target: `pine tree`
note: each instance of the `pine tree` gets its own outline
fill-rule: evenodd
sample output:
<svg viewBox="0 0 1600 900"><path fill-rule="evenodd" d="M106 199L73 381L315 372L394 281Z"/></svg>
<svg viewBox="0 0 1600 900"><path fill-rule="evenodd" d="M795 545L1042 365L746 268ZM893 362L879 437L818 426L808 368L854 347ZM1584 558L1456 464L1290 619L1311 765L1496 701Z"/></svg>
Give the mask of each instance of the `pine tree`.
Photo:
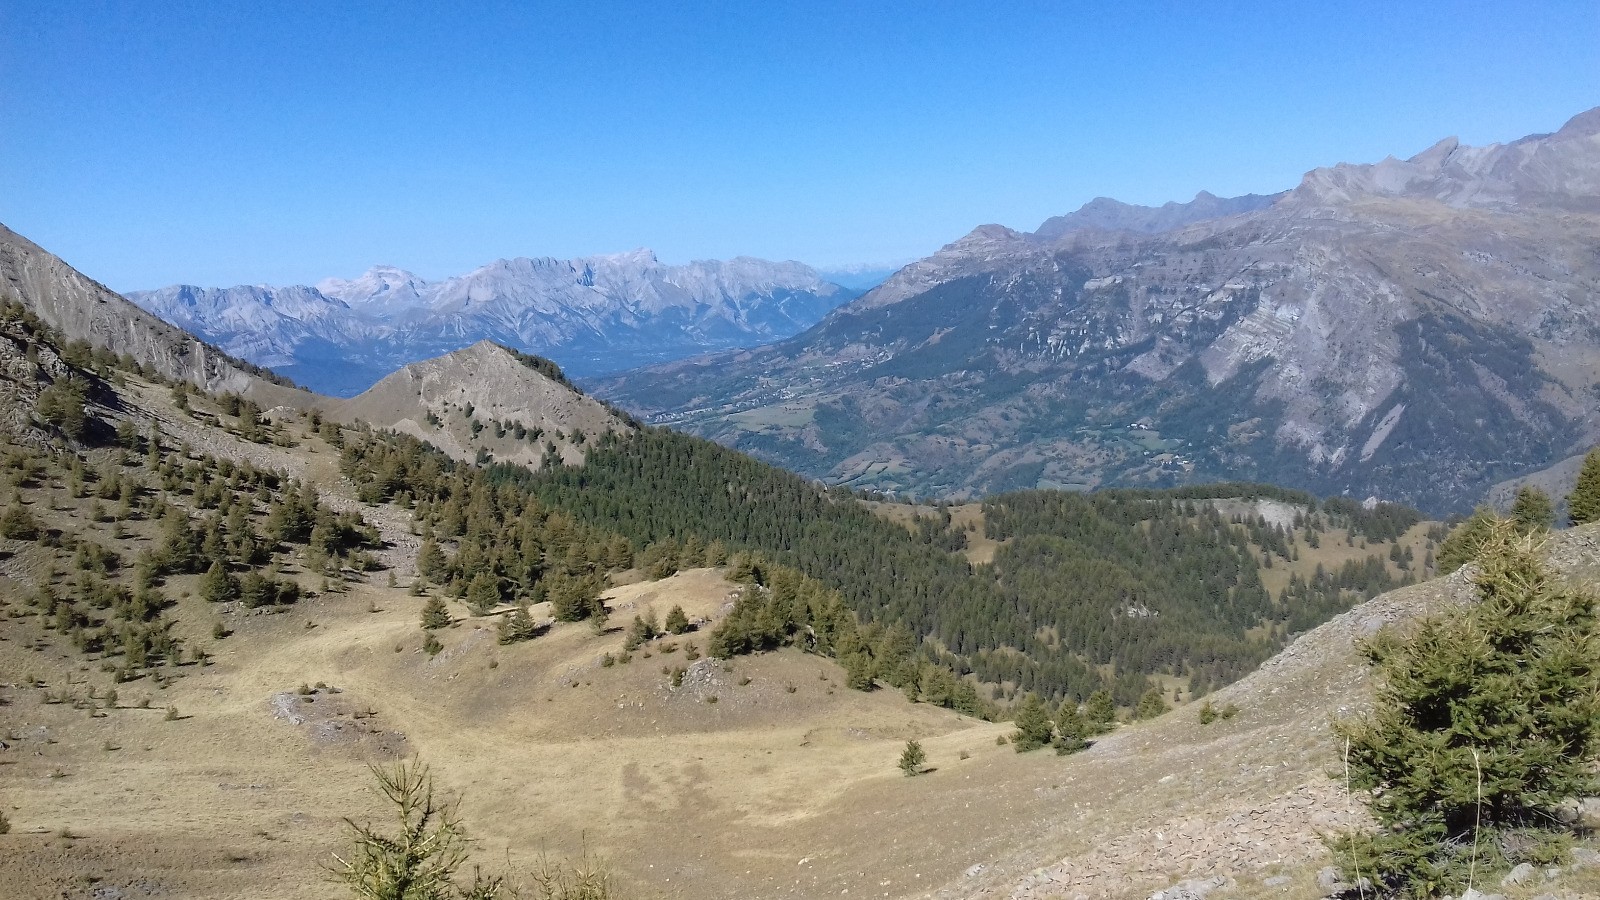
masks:
<svg viewBox="0 0 1600 900"><path fill-rule="evenodd" d="M162 541L159 553L160 562L165 572L188 573L197 571L200 560L201 540L185 513L176 507L170 507L162 533Z"/></svg>
<svg viewBox="0 0 1600 900"><path fill-rule="evenodd" d="M649 630L647 625L642 617L636 615L628 627L624 643L624 650L630 652L636 650L653 637Z"/></svg>
<svg viewBox="0 0 1600 900"><path fill-rule="evenodd" d="M501 602L501 593L497 578L490 572L485 571L474 576L468 586L465 601L474 616L485 616Z"/></svg>
<svg viewBox="0 0 1600 900"><path fill-rule="evenodd" d="M1052 725L1043 704L1037 696L1030 692L1025 697L1015 713L1013 721L1017 729L1012 738L1017 752L1026 752L1037 749L1050 742L1052 734Z"/></svg>
<svg viewBox="0 0 1600 900"><path fill-rule="evenodd" d="M1152 687L1142 695L1134 711L1134 718L1141 720L1154 718L1168 711L1169 708L1160 689Z"/></svg>
<svg viewBox="0 0 1600 900"><path fill-rule="evenodd" d="M20 503L12 503L0 516L0 537L16 540L33 540L38 534L37 522L31 512Z"/></svg>
<svg viewBox="0 0 1600 900"><path fill-rule="evenodd" d="M926 759L926 754L919 742L909 739L899 760L898 766L906 776L911 777L922 774Z"/></svg>
<svg viewBox="0 0 1600 900"><path fill-rule="evenodd" d="M604 602L597 592L589 597L587 603L587 618L593 631L597 635L603 635L607 632L609 617L609 611Z"/></svg>
<svg viewBox="0 0 1600 900"><path fill-rule="evenodd" d="M1101 689L1091 694L1085 706L1084 717L1088 734L1094 735L1108 733L1114 725L1116 712L1114 700L1108 691Z"/></svg>
<svg viewBox="0 0 1600 900"><path fill-rule="evenodd" d="M238 581L229 571L221 560L215 560L202 577L199 586L200 596L210 602L224 602L238 598L240 589Z"/></svg>
<svg viewBox="0 0 1600 900"><path fill-rule="evenodd" d="M419 549L416 564L416 574L425 578L434 579L445 569L446 561L445 555L436 542L431 538L426 538Z"/></svg>
<svg viewBox="0 0 1600 900"><path fill-rule="evenodd" d="M1055 719L1056 735L1052 743L1059 756L1079 751L1087 747L1086 734L1088 730L1075 700L1068 698L1058 710Z"/></svg>
<svg viewBox="0 0 1600 900"><path fill-rule="evenodd" d="M86 408L88 385L82 380L73 375L52 384L40 392L34 408L44 420L75 440L80 440L86 436L89 419Z"/></svg>
<svg viewBox="0 0 1600 900"><path fill-rule="evenodd" d="M1474 558L1494 532L1498 517L1493 510L1485 506L1479 506L1469 518L1453 529L1441 545L1438 556L1438 571L1440 575L1450 574Z"/></svg>
<svg viewBox="0 0 1600 900"><path fill-rule="evenodd" d="M422 629L429 630L447 627L451 624L452 618L444 601L436 595L428 599L422 607L421 618Z"/></svg>
<svg viewBox="0 0 1600 900"><path fill-rule="evenodd" d="M855 652L845 657L842 661L846 670L846 684L850 689L867 692L871 691L876 687L873 675L875 669L871 656L865 652Z"/></svg>
<svg viewBox="0 0 1600 900"><path fill-rule="evenodd" d="M537 633L537 627L526 606L519 604L511 613L502 618L497 627L498 642L503 645L532 639Z"/></svg>
<svg viewBox="0 0 1600 900"><path fill-rule="evenodd" d="M690 629L690 623L681 605L674 605L665 618L664 625L667 631L675 635L681 635L687 633Z"/></svg>
<svg viewBox="0 0 1600 900"><path fill-rule="evenodd" d="M1383 677L1372 711L1363 718L1339 723L1336 731L1349 742L1348 761L1353 786L1374 792L1368 806L1381 828L1370 835L1344 835L1333 848L1400 891L1432 894L1463 886L1473 865L1481 880L1488 870L1525 861L1542 864L1560 843L1557 809L1564 801L1600 792L1600 781L1589 762L1600 748L1600 651L1593 599L1547 571L1530 539L1517 536L1511 523L1496 523L1483 546L1476 581L1478 604L1423 624L1405 641L1385 631L1364 649Z"/></svg>
<svg viewBox="0 0 1600 900"><path fill-rule="evenodd" d="M1511 510L1510 518L1521 532L1526 533L1549 530L1554 524L1554 510L1549 496L1543 491L1535 487L1525 485L1518 491Z"/></svg>
<svg viewBox="0 0 1600 900"><path fill-rule="evenodd" d="M1569 522L1575 526L1600 521L1600 447L1586 454L1575 485L1568 497Z"/></svg>

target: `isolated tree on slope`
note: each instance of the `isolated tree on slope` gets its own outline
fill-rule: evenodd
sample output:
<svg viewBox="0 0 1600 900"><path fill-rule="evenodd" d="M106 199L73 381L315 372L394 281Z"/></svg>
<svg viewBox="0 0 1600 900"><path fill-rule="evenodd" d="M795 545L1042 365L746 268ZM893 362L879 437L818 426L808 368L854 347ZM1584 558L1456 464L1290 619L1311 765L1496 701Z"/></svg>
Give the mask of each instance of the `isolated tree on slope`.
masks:
<svg viewBox="0 0 1600 900"><path fill-rule="evenodd" d="M426 630L436 629L446 627L451 624L452 619L445 603L441 598L435 596L428 599L421 610L421 627Z"/></svg>
<svg viewBox="0 0 1600 900"><path fill-rule="evenodd" d="M537 626L525 605L520 605L497 624L497 639L500 644L509 644L530 639L537 635Z"/></svg>
<svg viewBox="0 0 1600 900"><path fill-rule="evenodd" d="M1600 447L1591 451L1586 455L1573 490L1568 497L1569 522L1575 526L1600 521Z"/></svg>
<svg viewBox="0 0 1600 900"><path fill-rule="evenodd" d="M680 635L690 631L690 623L681 605L674 605L667 615L664 624L667 631L675 635Z"/></svg>
<svg viewBox="0 0 1600 900"><path fill-rule="evenodd" d="M1068 698L1061 706L1055 717L1055 725L1056 735L1052 743L1058 754L1065 755L1084 749L1087 745L1085 738L1087 733L1087 726L1074 699Z"/></svg>
<svg viewBox="0 0 1600 900"><path fill-rule="evenodd" d="M926 754L919 742L909 739L897 765L909 777L921 774L926 760Z"/></svg>
<svg viewBox="0 0 1600 900"><path fill-rule="evenodd" d="M1134 714L1135 718L1140 720L1154 718L1168 711L1168 706L1165 701L1161 689L1153 687L1144 693L1136 706Z"/></svg>
<svg viewBox="0 0 1600 900"><path fill-rule="evenodd" d="M1480 873L1524 861L1542 865L1560 855L1562 843L1556 812L1562 802L1600 792L1600 779L1589 764L1600 747L1600 657L1593 598L1570 587L1544 567L1531 540L1504 522L1495 524L1478 560L1478 604L1420 624L1410 639L1401 640L1386 631L1364 649L1382 676L1371 714L1335 726L1348 743L1349 776L1354 787L1375 792L1368 804L1380 828L1371 834L1348 834L1334 841L1335 852L1402 893L1428 895L1464 886L1473 867Z"/></svg>
<svg viewBox="0 0 1600 900"><path fill-rule="evenodd" d="M201 597L210 602L222 602L234 599L239 595L239 584L221 560L215 560L202 578L199 587Z"/></svg>

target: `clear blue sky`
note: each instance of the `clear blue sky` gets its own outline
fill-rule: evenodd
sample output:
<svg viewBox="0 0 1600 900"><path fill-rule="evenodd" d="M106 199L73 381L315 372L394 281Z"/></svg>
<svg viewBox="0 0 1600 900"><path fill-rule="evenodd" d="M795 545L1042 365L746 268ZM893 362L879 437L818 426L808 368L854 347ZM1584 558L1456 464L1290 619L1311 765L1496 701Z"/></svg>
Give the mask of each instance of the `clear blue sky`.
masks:
<svg viewBox="0 0 1600 900"><path fill-rule="evenodd" d="M914 259L988 221L1026 229L1101 194L1140 203L1291 188L1309 167L1414 154L1446 134L1479 144L1550 130L1600 101L1600 3L1561 3L913 3L650 2L633 4L70 2L0 0L0 220L118 290L189 283L303 282L390 262L436 278L515 254L569 256L651 246L667 261L746 254L824 264Z"/></svg>

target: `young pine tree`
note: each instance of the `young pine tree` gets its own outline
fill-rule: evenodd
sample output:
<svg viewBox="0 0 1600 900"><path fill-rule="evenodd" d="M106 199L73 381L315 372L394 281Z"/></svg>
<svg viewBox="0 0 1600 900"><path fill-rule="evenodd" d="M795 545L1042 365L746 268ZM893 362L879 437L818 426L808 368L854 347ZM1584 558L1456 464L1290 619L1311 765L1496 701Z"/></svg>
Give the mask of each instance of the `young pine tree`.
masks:
<svg viewBox="0 0 1600 900"><path fill-rule="evenodd" d="M1510 517L1520 532L1527 533L1549 530L1554 524L1554 511L1550 498L1544 491L1532 486L1523 486L1518 492L1513 504Z"/></svg>
<svg viewBox="0 0 1600 900"><path fill-rule="evenodd" d="M416 564L416 573L424 578L435 579L442 573L446 565L446 559L444 553L432 538L424 540L418 552Z"/></svg>
<svg viewBox="0 0 1600 900"><path fill-rule="evenodd" d="M1087 747L1086 735L1087 731L1086 725L1075 700L1069 697L1060 707L1055 718L1056 735L1051 744L1059 755L1065 755L1079 751Z"/></svg>
<svg viewBox="0 0 1600 900"><path fill-rule="evenodd" d="M501 594L497 576L486 571L475 575L468 586L465 601L474 616L486 616L501 600Z"/></svg>
<svg viewBox="0 0 1600 900"><path fill-rule="evenodd" d="M238 598L240 591L239 582L228 570L225 564L220 559L214 561L202 577L199 586L200 595L209 602L225 602Z"/></svg>
<svg viewBox="0 0 1600 900"><path fill-rule="evenodd" d="M444 601L436 595L426 601L421 612L421 627L426 630L431 630L447 627L452 623L452 618Z"/></svg>
<svg viewBox="0 0 1600 900"><path fill-rule="evenodd" d="M1026 752L1037 749L1050 742L1053 728L1043 704L1037 696L1030 692L1025 697L1015 713L1013 721L1017 729L1012 738L1017 752Z"/></svg>
<svg viewBox="0 0 1600 900"><path fill-rule="evenodd" d="M1600 448L1596 448L1586 455L1573 490L1568 497L1569 522L1575 526L1600 521Z"/></svg>
<svg viewBox="0 0 1600 900"><path fill-rule="evenodd" d="M1142 695L1134 711L1134 718L1141 720L1154 718L1168 711L1169 707L1165 701L1162 691L1158 688L1151 688Z"/></svg>
<svg viewBox="0 0 1600 900"><path fill-rule="evenodd" d="M1363 718L1337 723L1337 733L1348 741L1348 764L1353 787L1374 792L1369 807L1380 828L1371 834L1347 834L1333 841L1335 851L1401 893L1430 894L1463 888L1474 867L1482 884L1491 870L1526 861L1541 865L1557 854L1561 839L1557 808L1569 799L1600 793L1600 781L1590 763L1600 746L1600 657L1593 599L1547 571L1531 539L1517 535L1511 523L1496 523L1478 559L1478 604L1420 624L1407 640L1385 632L1364 649L1382 677L1372 711Z"/></svg>
<svg viewBox="0 0 1600 900"><path fill-rule="evenodd" d="M1116 711L1114 700L1109 692L1103 689L1093 692L1085 705L1084 718L1088 735L1095 735L1107 733L1114 727Z"/></svg>
<svg viewBox="0 0 1600 900"><path fill-rule="evenodd" d="M681 605L674 605L665 618L664 625L667 631L675 635L681 635L687 633L690 629L690 623Z"/></svg>
<svg viewBox="0 0 1600 900"><path fill-rule="evenodd" d="M1494 532L1498 518L1492 509L1480 505L1469 518L1453 529L1440 546L1438 557L1438 571L1440 575L1450 574L1474 559Z"/></svg>
<svg viewBox="0 0 1600 900"><path fill-rule="evenodd" d="M906 745L897 765L907 777L913 777L922 774L926 760L926 754L919 742L910 739Z"/></svg>
<svg viewBox="0 0 1600 900"><path fill-rule="evenodd" d="M511 613L501 619L497 627L497 634L498 642L503 645L528 640L536 636L537 627L528 611L527 607L519 604Z"/></svg>

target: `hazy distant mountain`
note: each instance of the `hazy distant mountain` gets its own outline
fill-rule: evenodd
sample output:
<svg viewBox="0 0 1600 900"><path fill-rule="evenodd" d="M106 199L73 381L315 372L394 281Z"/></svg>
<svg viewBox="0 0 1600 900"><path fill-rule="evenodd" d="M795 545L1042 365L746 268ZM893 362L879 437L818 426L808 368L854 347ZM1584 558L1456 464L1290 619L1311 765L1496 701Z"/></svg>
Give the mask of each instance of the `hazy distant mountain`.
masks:
<svg viewBox="0 0 1600 900"><path fill-rule="evenodd" d="M360 391L407 363L434 357L486 339L551 357L575 375L597 374L714 350L755 345L793 335L855 295L801 264L744 258L664 266L649 249L570 260L520 258L496 261L462 276L432 282L393 266L377 266L353 280L327 279L315 286L204 288L182 285L128 294L136 304L251 361L266 365L326 394L347 395Z"/></svg>
<svg viewBox="0 0 1600 900"><path fill-rule="evenodd" d="M1188 203L1169 202L1159 207L1131 205L1106 197L1096 198L1072 213L1047 219L1035 232L1036 237L1047 239L1057 238L1073 230L1091 228L1114 231L1131 231L1152 234L1168 231L1201 221L1252 212L1269 206L1285 194L1265 195L1250 194L1229 198L1220 198L1202 190Z"/></svg>
<svg viewBox="0 0 1600 900"><path fill-rule="evenodd" d="M819 276L830 282L855 291L864 292L876 287L895 273L901 266L893 264L859 264L857 265L832 267L819 270Z"/></svg>
<svg viewBox="0 0 1600 900"><path fill-rule="evenodd" d="M865 487L957 495L1039 485L1158 484L1221 478L1274 480L1327 493L1375 494L1437 508L1469 508L1492 484L1585 450L1600 428L1600 109L1576 117L1558 132L1475 149L1449 139L1409 159L1314 170L1294 190L1274 197L1213 198L1151 209L1097 201L1030 234L988 224L910 266L800 336L767 348L680 362L607 382L596 391L657 422L672 422L815 476Z"/></svg>

